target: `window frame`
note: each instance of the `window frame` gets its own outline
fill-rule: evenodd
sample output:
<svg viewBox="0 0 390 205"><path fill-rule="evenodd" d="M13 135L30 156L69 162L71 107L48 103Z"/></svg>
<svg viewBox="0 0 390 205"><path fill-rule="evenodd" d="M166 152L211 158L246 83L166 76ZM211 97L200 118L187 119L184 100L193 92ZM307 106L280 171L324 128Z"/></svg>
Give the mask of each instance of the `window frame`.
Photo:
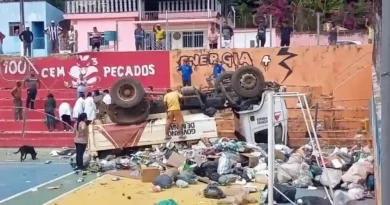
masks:
<svg viewBox="0 0 390 205"><path fill-rule="evenodd" d="M20 26L21 28L20 22L10 22L8 23L9 31L9 36L19 36L20 34ZM17 27L19 31L19 33L17 34L15 34L15 27Z"/></svg>
<svg viewBox="0 0 390 205"><path fill-rule="evenodd" d="M104 32L99 32L101 35L101 40L100 45L101 47L108 46L110 45L110 41L106 40L105 40L104 36ZM92 47L92 33L94 32L88 32L87 35L88 41L88 45L91 49Z"/></svg>
<svg viewBox="0 0 390 205"><path fill-rule="evenodd" d="M196 49L197 48L204 48L205 44L205 31L203 30L199 30L195 31L182 31L182 48L186 49L190 49L192 48ZM202 39L200 42L196 40L196 38L198 38ZM191 42L190 44L187 42ZM199 34L202 33L201 35ZM198 42L198 46L197 44ZM189 40L191 41L188 41Z"/></svg>

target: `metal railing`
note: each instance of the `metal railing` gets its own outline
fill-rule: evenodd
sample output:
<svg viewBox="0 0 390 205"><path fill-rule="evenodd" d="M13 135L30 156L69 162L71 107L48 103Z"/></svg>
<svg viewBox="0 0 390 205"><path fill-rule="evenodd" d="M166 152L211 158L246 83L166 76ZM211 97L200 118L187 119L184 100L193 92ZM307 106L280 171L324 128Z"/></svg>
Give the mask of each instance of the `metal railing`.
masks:
<svg viewBox="0 0 390 205"><path fill-rule="evenodd" d="M138 12L139 7L138 4L138 0L68 0L66 1L65 12L67 14L73 14L96 13L111 13L132 12Z"/></svg>

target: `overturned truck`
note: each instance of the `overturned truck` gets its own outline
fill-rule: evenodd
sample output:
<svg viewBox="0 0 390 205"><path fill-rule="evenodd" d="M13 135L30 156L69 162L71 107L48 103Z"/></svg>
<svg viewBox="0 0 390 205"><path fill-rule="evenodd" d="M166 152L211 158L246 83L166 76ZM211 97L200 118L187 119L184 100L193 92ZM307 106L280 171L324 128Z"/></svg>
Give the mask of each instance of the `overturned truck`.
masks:
<svg viewBox="0 0 390 205"><path fill-rule="evenodd" d="M232 72L224 72L215 80L213 88L206 88L184 87L180 89L183 96L181 107L185 123L183 130L186 139L178 139L178 129L177 125L172 125L169 133L171 141L198 140L202 138L229 137L253 143L267 142L268 110L268 101L267 92L281 92L280 85L273 82L266 82L263 74L258 68L251 66L244 66ZM91 152L156 144L166 142L165 137L166 109L162 99L163 92L147 92L136 79L127 77L118 80L111 88L111 94L112 104L108 107L107 113L112 123L94 125L90 133L90 148ZM276 96L274 105L275 127L275 139L277 143L287 143L287 125L288 113L285 100Z"/></svg>

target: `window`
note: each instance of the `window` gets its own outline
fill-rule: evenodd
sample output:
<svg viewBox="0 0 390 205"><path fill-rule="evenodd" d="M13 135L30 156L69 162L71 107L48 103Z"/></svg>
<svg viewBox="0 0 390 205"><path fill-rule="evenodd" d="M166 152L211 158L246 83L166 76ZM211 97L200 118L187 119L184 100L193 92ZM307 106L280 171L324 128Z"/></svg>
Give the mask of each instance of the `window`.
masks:
<svg viewBox="0 0 390 205"><path fill-rule="evenodd" d="M105 40L104 37L104 32L100 32L101 36L101 40L100 45L103 46L107 46L109 45L109 41ZM93 47L92 46L92 32L90 33L88 33L89 42L89 46Z"/></svg>
<svg viewBox="0 0 390 205"><path fill-rule="evenodd" d="M20 32L20 22L9 22L9 36L18 36Z"/></svg>
<svg viewBox="0 0 390 205"><path fill-rule="evenodd" d="M183 32L182 38L183 40L183 48L200 48L204 47L204 32L202 31L193 31L191 32Z"/></svg>

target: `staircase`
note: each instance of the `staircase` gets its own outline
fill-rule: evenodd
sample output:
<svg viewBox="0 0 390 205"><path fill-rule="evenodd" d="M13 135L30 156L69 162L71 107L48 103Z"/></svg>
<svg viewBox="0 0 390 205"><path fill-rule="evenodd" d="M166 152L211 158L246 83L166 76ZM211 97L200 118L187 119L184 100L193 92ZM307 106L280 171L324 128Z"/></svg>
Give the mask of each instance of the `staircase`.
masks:
<svg viewBox="0 0 390 205"><path fill-rule="evenodd" d="M26 114L26 123L15 121L14 120L13 102L11 97L10 90L0 90L0 147L18 147L24 145L30 145L36 147L56 147L73 146L73 140L74 136L73 132L65 132L61 123L58 123L55 131L49 132L45 124L44 103L50 90L41 89L38 92L35 105L35 110L22 109ZM63 102L67 102L73 105L75 101L76 95L75 91L67 89L69 90L51 90L51 92L55 97L58 106ZM23 102L23 106L25 106L26 90L22 90ZM25 131L23 135L23 126ZM56 117L58 117L58 113L56 113Z"/></svg>
<svg viewBox="0 0 390 205"><path fill-rule="evenodd" d="M351 147L359 143L366 144L370 144L372 139L369 135L369 125L368 121L369 115L368 100L338 101L334 101L333 96L325 96L321 95L321 88L294 88L293 90L308 94L309 107L313 107L317 102L319 106L317 117L317 123L322 128L317 132L321 146L327 147L342 146ZM301 109L295 108L298 99L289 99L287 102L289 109L289 128L288 132L289 136L289 145L292 147L299 147L309 142L309 138L305 135L308 131ZM315 109L310 109L312 119L314 125L315 115ZM306 116L308 121L308 116Z"/></svg>

